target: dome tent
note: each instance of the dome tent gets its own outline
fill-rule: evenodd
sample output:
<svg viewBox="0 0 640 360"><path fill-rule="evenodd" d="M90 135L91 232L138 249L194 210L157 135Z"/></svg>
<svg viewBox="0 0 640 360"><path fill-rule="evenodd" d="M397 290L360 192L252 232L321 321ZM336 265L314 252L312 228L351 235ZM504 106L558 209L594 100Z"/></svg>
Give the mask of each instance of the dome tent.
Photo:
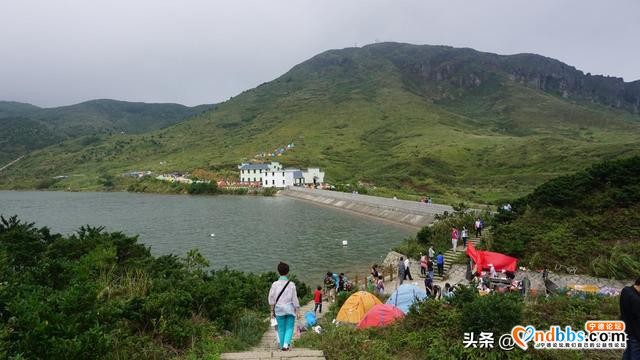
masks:
<svg viewBox="0 0 640 360"><path fill-rule="evenodd" d="M336 321L358 324L369 310L374 306L383 303L374 295L365 291L358 291L348 298L340 309L336 317Z"/></svg>
<svg viewBox="0 0 640 360"><path fill-rule="evenodd" d="M386 304L390 304L394 305L404 312L405 314L408 313L410 306L414 303L422 300L427 297L426 291L422 289L415 285L409 284L404 284L399 286L396 290L387 301Z"/></svg>
<svg viewBox="0 0 640 360"><path fill-rule="evenodd" d="M400 309L393 305L389 304L379 304L374 306L367 312L363 318L358 324L357 328L362 329L370 327L382 327L390 324L400 318L404 317L405 315Z"/></svg>

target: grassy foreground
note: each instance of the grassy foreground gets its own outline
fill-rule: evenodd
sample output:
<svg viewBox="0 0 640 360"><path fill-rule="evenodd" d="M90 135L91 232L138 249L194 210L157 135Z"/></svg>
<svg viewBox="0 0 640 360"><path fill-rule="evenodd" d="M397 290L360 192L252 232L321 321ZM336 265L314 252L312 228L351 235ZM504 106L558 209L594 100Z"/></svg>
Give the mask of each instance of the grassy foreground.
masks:
<svg viewBox="0 0 640 360"><path fill-rule="evenodd" d="M152 257L147 247L137 243L137 238L118 233L108 233L99 228L83 227L75 235L65 236L50 233L48 229L21 222L14 218L0 218L0 358L19 359L45 358L52 359L215 359L220 352L242 350L258 342L269 324L265 321L268 313L267 294L271 284L277 277L276 273L250 274L226 269L208 271L208 262L194 249L184 259L171 255ZM298 293L304 302L311 292L306 285L298 282Z"/></svg>
<svg viewBox="0 0 640 360"><path fill-rule="evenodd" d="M547 298L541 297L524 300L518 295L498 294L479 297L474 288L461 288L456 296L449 301L427 300L413 307L405 318L388 327L359 330L349 325L336 326L330 323L331 318L321 319L322 333L306 332L295 345L322 349L328 359L407 359L556 359L621 359L622 350L579 351L575 350L541 350L529 349L525 352L517 348L509 351L499 350L497 342L500 335L507 333L517 324L533 325L538 329L547 329L552 325L569 325L576 329L583 329L586 320L614 320L619 318L618 298L591 297L575 298L560 296ZM496 342L493 349L465 348L462 337L465 332L475 332L477 338L480 332L493 332ZM341 304L336 302L336 308Z"/></svg>

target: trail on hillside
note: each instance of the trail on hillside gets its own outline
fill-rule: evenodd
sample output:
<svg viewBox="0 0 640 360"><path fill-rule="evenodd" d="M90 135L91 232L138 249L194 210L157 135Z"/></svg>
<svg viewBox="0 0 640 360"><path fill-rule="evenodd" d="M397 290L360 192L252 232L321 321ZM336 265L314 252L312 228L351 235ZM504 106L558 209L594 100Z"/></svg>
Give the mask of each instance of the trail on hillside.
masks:
<svg viewBox="0 0 640 360"><path fill-rule="evenodd" d="M5 165L1 167L0 168L0 172L9 167L23 158L26 155L23 155Z"/></svg>

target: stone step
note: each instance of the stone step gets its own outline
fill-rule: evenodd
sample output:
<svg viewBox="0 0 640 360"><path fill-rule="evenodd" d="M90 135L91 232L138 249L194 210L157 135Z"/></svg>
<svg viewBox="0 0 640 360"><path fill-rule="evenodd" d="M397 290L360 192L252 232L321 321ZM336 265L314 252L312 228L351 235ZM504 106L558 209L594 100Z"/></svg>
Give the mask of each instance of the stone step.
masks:
<svg viewBox="0 0 640 360"><path fill-rule="evenodd" d="M223 360L255 360L278 359L282 360L286 359L295 360L325 360L323 351L300 348L294 348L288 351L272 350L274 351L255 351L231 353L227 353L221 354L220 359Z"/></svg>

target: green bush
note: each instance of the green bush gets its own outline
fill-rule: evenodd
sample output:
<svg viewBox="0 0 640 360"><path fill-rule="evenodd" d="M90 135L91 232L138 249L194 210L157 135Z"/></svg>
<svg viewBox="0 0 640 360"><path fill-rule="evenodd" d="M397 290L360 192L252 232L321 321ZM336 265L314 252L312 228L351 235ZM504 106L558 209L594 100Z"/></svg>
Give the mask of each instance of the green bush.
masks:
<svg viewBox="0 0 640 360"><path fill-rule="evenodd" d="M51 178L48 178L40 180L35 184L35 188L38 190L42 190L51 188L60 180L52 178Z"/></svg>
<svg viewBox="0 0 640 360"><path fill-rule="evenodd" d="M255 311L245 310L233 321L233 333L238 339L238 340L248 344L255 344L259 342L264 332L267 330L269 325L265 318L264 314Z"/></svg>
<svg viewBox="0 0 640 360"><path fill-rule="evenodd" d="M262 192L260 193L264 196L273 196L277 194L278 190L277 188L263 188Z"/></svg>
<svg viewBox="0 0 640 360"><path fill-rule="evenodd" d="M83 227L70 237L50 233L48 229L21 222L15 217L8 219L0 217L0 353L4 358L93 359L109 357L118 358L166 358L185 355L193 356L216 355L203 352L245 348L258 342L266 327L264 320L268 315L267 295L272 282L278 277L275 273L252 274L226 269L207 271L207 260L194 249L184 259L171 255L153 257L148 248L136 242L137 238L118 233L108 233L101 227ZM303 283L297 282L298 294L306 300L310 297L310 289ZM223 335L222 330L229 331L233 336Z"/></svg>
<svg viewBox="0 0 640 360"><path fill-rule="evenodd" d="M216 194L218 191L217 184L214 182L193 182L188 186L187 191L188 193L193 195L200 194Z"/></svg>
<svg viewBox="0 0 640 360"><path fill-rule="evenodd" d="M522 297L518 294L491 294L486 296L477 296L473 300L462 307L462 318L465 320L461 323L463 332L474 332L478 334L481 332L492 332L496 334L502 334L510 332L514 325L522 324L523 312L523 302Z"/></svg>

